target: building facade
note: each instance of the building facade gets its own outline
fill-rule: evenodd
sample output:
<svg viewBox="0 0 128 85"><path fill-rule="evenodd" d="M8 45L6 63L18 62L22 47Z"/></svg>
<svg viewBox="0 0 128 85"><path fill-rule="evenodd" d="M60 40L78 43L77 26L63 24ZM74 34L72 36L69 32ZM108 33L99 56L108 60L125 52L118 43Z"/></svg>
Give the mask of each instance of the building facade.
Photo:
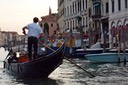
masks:
<svg viewBox="0 0 128 85"><path fill-rule="evenodd" d="M119 41L117 39L118 31L123 29L124 28L128 29L128 0L109 0L109 37L110 47L116 47L114 46L115 44L117 48L117 43L115 43ZM119 34L124 34L124 33L127 34L127 33L124 32ZM127 41L128 43L128 39L127 39L128 35L126 37ZM127 30L124 31L127 31L128 32ZM123 35L122 36L123 39Z"/></svg>
<svg viewBox="0 0 128 85"><path fill-rule="evenodd" d="M107 33L108 31L108 10L109 12L108 5L108 0L64 0L64 23L65 23L63 27L64 27L64 28L63 32L67 32L68 31L73 30L73 32L81 32L87 34L89 34L90 38L89 41L90 39L90 45L95 43L99 39L101 39L103 42L104 37L103 34L104 30L102 29L107 29ZM59 14L61 14L59 10L58 13ZM59 0L59 2L61 1L63 0ZM60 8L59 4L58 7L59 8Z"/></svg>
<svg viewBox="0 0 128 85"><path fill-rule="evenodd" d="M78 32L78 31L86 33L90 34L89 35L89 37L90 45L95 44L100 38L101 43L104 44L108 44L106 47L113 47L115 42L117 42L117 38L116 36L117 34L115 28L126 28L125 31L128 27L128 0L64 0L64 24L65 22L64 26L63 26L65 30L62 31L66 32L72 30ZM58 7L59 8L60 8L59 4ZM59 12L58 12L59 14L61 13ZM80 30L81 28L82 30L82 31ZM60 1L62 0L58 0ZM122 33L123 35L123 32ZM126 33L125 34L126 36ZM127 36L128 38L128 35Z"/></svg>
<svg viewBox="0 0 128 85"><path fill-rule="evenodd" d="M64 6L64 0L58 0L58 22L59 26L59 30L62 34L64 31L65 24L64 21L64 8L65 4Z"/></svg>
<svg viewBox="0 0 128 85"><path fill-rule="evenodd" d="M107 37L108 39L108 31L109 27L108 26L109 22L108 24L109 14L109 1L107 0L89 0L89 1L88 5L89 3L88 9L89 13L88 18L89 16L89 27L90 41L91 43L89 44L93 44L96 43L100 38L101 43L104 43L106 39Z"/></svg>
<svg viewBox="0 0 128 85"><path fill-rule="evenodd" d="M65 7L64 8L64 19L65 27L65 31L72 29L74 31L80 31L78 30L83 29L83 33L84 31L86 34L88 27L87 12L87 0L64 0Z"/></svg>
<svg viewBox="0 0 128 85"><path fill-rule="evenodd" d="M17 32L13 32L5 31L0 32L3 34L1 34L2 42L2 46L6 46L4 47L8 46L6 47L12 47L18 45L17 40L18 42L19 37L17 36L19 36Z"/></svg>

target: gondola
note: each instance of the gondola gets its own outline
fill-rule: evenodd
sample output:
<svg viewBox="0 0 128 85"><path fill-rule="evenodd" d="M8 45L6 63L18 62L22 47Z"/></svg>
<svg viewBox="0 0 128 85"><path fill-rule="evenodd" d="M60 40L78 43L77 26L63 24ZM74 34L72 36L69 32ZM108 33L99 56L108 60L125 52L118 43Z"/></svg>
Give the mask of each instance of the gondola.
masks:
<svg viewBox="0 0 128 85"><path fill-rule="evenodd" d="M5 60L4 63L4 68L8 70L6 71L8 71L16 75L17 76L21 77L25 77L26 79L26 77L35 78L46 78L58 67L60 66L58 65L61 65L64 58L64 53L65 43L62 44L64 45L61 45L58 49L47 55L43 55L43 54L38 56L38 58L27 62L21 63L8 63L6 58Z"/></svg>

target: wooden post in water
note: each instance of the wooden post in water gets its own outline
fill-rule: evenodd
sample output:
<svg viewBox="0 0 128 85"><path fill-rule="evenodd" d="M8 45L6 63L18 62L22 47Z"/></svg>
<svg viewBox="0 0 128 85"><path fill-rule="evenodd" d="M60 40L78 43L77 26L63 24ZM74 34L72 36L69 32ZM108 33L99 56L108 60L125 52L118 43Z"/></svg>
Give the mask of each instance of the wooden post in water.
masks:
<svg viewBox="0 0 128 85"><path fill-rule="evenodd" d="M123 47L124 51L123 49L124 53L124 65L126 65L126 45L124 41L124 49Z"/></svg>
<svg viewBox="0 0 128 85"><path fill-rule="evenodd" d="M117 39L118 43L118 64L120 64L120 30L118 29Z"/></svg>
<svg viewBox="0 0 128 85"><path fill-rule="evenodd" d="M124 67L126 64L126 43L125 42L126 38L124 28L123 31L123 46L124 58Z"/></svg>

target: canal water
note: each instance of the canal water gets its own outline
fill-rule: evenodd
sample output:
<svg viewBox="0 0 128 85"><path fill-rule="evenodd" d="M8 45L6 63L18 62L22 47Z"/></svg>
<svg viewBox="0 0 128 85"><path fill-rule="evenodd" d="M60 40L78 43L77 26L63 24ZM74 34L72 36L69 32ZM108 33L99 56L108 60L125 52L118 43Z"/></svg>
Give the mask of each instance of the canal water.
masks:
<svg viewBox="0 0 128 85"><path fill-rule="evenodd" d="M97 76L95 77L89 77L89 74L88 74L84 71L73 64L66 60L63 61L63 64L58 67L49 77L45 79L39 78L31 78L21 79L13 76L6 71L3 67L3 61L5 58L8 52L6 51L2 48L0 48L0 85L128 85L128 65L127 65L124 67L122 63L119 67L117 63L113 64L92 64L88 61L84 59L72 59L73 62L77 63L77 65L78 65L85 69L89 72L95 75Z"/></svg>

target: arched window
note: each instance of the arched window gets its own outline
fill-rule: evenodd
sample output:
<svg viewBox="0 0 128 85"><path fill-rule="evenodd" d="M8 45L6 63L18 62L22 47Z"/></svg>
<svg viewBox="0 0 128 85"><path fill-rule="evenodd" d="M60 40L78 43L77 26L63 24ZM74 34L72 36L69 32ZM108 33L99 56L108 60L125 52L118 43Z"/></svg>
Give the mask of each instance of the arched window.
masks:
<svg viewBox="0 0 128 85"><path fill-rule="evenodd" d="M51 23L51 27L53 27L53 23Z"/></svg>

